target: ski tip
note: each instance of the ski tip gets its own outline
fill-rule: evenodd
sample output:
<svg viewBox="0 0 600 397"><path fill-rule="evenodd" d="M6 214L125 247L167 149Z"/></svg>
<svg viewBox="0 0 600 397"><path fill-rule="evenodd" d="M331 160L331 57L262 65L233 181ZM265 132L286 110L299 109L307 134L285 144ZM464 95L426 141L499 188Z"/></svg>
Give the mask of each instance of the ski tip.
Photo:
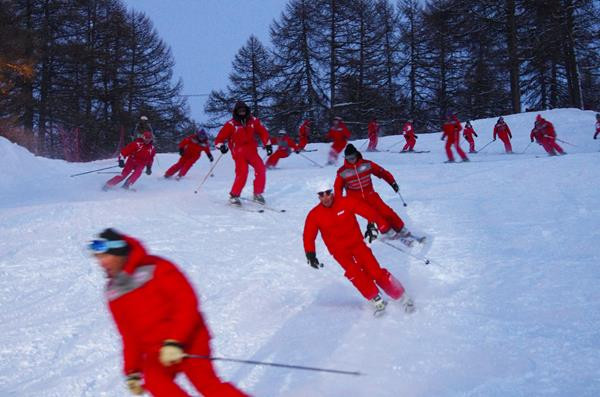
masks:
<svg viewBox="0 0 600 397"><path fill-rule="evenodd" d="M264 213L264 209L260 209L256 212L263 213Z"/></svg>

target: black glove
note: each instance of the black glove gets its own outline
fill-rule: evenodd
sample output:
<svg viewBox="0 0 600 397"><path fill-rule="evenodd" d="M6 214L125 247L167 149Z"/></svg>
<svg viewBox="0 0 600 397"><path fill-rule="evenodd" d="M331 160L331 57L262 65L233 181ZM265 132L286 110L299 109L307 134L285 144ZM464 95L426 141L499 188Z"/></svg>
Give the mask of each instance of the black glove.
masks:
<svg viewBox="0 0 600 397"><path fill-rule="evenodd" d="M182 148L180 148L179 151L180 156L183 156L184 152L184 149Z"/></svg>
<svg viewBox="0 0 600 397"><path fill-rule="evenodd" d="M300 154L300 150L296 150L294 151L296 154ZM595 137L594 139L596 139Z"/></svg>
<svg viewBox="0 0 600 397"><path fill-rule="evenodd" d="M418 139L418 137L419 136L415 135L415 139Z"/></svg>
<svg viewBox="0 0 600 397"><path fill-rule="evenodd" d="M218 149L220 150L222 154L223 154L227 153L229 149L226 144L222 144Z"/></svg>
<svg viewBox="0 0 600 397"><path fill-rule="evenodd" d="M266 151L269 156L271 155L273 151L272 150L272 146L273 145L269 144L265 146Z"/></svg>
<svg viewBox="0 0 600 397"><path fill-rule="evenodd" d="M378 236L378 231L374 223L368 223L367 226L366 230L364 234L364 238L370 243L375 240Z"/></svg>
<svg viewBox="0 0 600 397"><path fill-rule="evenodd" d="M531 142L535 141L533 140L535 139L531 138ZM594 139L596 139L595 137Z"/></svg>
<svg viewBox="0 0 600 397"><path fill-rule="evenodd" d="M391 185L391 186L395 192L398 192L399 191L399 187L397 183L395 182L394 181Z"/></svg>
<svg viewBox="0 0 600 397"><path fill-rule="evenodd" d="M211 163L212 162L213 162L214 159L211 153L208 153L207 156Z"/></svg>
<svg viewBox="0 0 600 397"><path fill-rule="evenodd" d="M146 169L146 173L147 175L151 175L152 173L151 167L149 166L147 166Z"/></svg>
<svg viewBox="0 0 600 397"><path fill-rule="evenodd" d="M442 140L443 142L444 138L443 135L440 140Z"/></svg>
<svg viewBox="0 0 600 397"><path fill-rule="evenodd" d="M118 165L120 168L124 168L125 164L125 161L121 158L119 158L118 161Z"/></svg>
<svg viewBox="0 0 600 397"><path fill-rule="evenodd" d="M472 133L476 136L474 137L478 137L479 136L475 133Z"/></svg>
<svg viewBox="0 0 600 397"><path fill-rule="evenodd" d="M493 141L496 141L496 138L493 138Z"/></svg>
<svg viewBox="0 0 600 397"><path fill-rule="evenodd" d="M316 269L318 269L324 266L318 260L315 252L306 252L307 263L312 267Z"/></svg>
<svg viewBox="0 0 600 397"><path fill-rule="evenodd" d="M598 136L594 136L593 140L594 138L596 141L597 137Z"/></svg>

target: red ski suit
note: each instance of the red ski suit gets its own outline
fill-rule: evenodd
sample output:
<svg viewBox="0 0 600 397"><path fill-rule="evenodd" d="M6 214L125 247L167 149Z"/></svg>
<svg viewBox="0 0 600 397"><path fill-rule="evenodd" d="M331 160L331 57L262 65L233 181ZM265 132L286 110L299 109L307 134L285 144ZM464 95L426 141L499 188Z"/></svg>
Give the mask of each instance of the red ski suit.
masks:
<svg viewBox="0 0 600 397"><path fill-rule="evenodd" d="M183 139L179 144L179 148L184 151L179 160L165 172L165 176L169 177L173 175L179 170L178 176L181 177L185 176L189 170L200 157L202 152L205 152L210 158L211 156L210 149L207 142L200 143L195 133Z"/></svg>
<svg viewBox="0 0 600 397"><path fill-rule="evenodd" d="M146 144L142 138L138 138L124 147L121 151L119 157L126 157L127 159L121 175L117 175L106 182L106 185L111 187L116 185L126 178L131 173L125 184L127 186L134 184L141 175L144 167L152 167L153 161L156 151L151 142L147 143Z"/></svg>
<svg viewBox="0 0 600 397"><path fill-rule="evenodd" d="M192 287L186 278L174 264L160 257L149 255L138 241L130 237L124 237L131 249L123 271L109 281L106 288L106 296L111 313L122 337L123 345L124 374L143 373L144 387L153 395L159 397L170 397L189 396L173 381L176 375L182 371L198 391L204 396L245 396L230 383L223 383L216 374L210 360L188 359L169 367L163 366L158 359L161 346L165 340L173 340L182 344L186 353L210 356L210 333L198 308L198 300Z"/></svg>
<svg viewBox="0 0 600 397"><path fill-rule="evenodd" d="M266 169L262 160L257 151L257 146L256 137L259 138L264 146L270 144L270 138L268 132L259 119L249 115L249 118L245 125L233 118L226 123L221 129L215 139L215 145L227 142L233 158L235 162L235 179L230 194L234 196L239 196L246 183L248 172L248 164L254 168L254 194L263 194L266 181Z"/></svg>
<svg viewBox="0 0 600 397"><path fill-rule="evenodd" d="M278 146L277 150L267 159L266 164L267 168L271 168L275 167L280 159L288 157L292 153L290 152L298 150L294 140L287 135L284 135L273 139L272 140L276 141L272 143L279 145Z"/></svg>
<svg viewBox="0 0 600 397"><path fill-rule="evenodd" d="M402 150L403 151L413 151L415 146L417 137L416 137L412 123L408 122L406 122L403 127L402 133L406 139L406 143Z"/></svg>
<svg viewBox="0 0 600 397"><path fill-rule="evenodd" d="M494 128L493 133L493 138L495 141L497 136L503 141L505 148L506 153L512 153L512 148L510 140L512 137L511 131L506 123L502 121L497 123Z"/></svg>
<svg viewBox="0 0 600 397"><path fill-rule="evenodd" d="M328 132L327 137L333 141L329 155L329 163L332 163L336 161L340 152L344 149L350 136L350 132L344 123L340 119L338 127L334 127L332 126Z"/></svg>
<svg viewBox="0 0 600 397"><path fill-rule="evenodd" d="M597 139L597 137L600 133L600 121L597 121L595 127L596 125L596 131L594 135L594 139Z"/></svg>
<svg viewBox="0 0 600 397"><path fill-rule="evenodd" d="M376 151L376 149L378 142L378 135L380 128L376 120L372 120L368 125L368 133L369 143L367 149L367 151Z"/></svg>
<svg viewBox="0 0 600 397"><path fill-rule="evenodd" d="M315 252L315 240L319 231L330 253L345 270L345 275L366 299L371 300L379 293L377 285L382 288L387 295L394 299L398 299L404 294L404 289L401 283L391 275L387 269L381 268L369 247L365 244L355 215L358 214L368 219L375 219L380 231L384 233L389 229L389 225L377 213L364 203L349 197L334 197L333 205L329 207L319 204L308 213L304 226L303 239L305 252Z"/></svg>
<svg viewBox="0 0 600 397"><path fill-rule="evenodd" d="M384 179L388 184L392 185L395 181L394 177L386 170L372 161L366 160L361 157L353 164L345 160L343 166L338 169L334 185L334 190L336 197L342 197L342 192L345 187L346 195L364 202L372 208L390 224L393 229L398 232L404 227L404 223L400 217L387 205L383 201L373 187L371 175ZM376 220L368 218L370 223Z"/></svg>
<svg viewBox="0 0 600 397"><path fill-rule="evenodd" d="M456 151L463 160L468 160L467 156L461 148L459 140L462 127L456 116L453 116L453 120L449 120L444 123L442 127L443 133L441 140L446 139L446 143L445 148L447 155L449 161L454 161L454 157L452 152L451 147L454 146Z"/></svg>
<svg viewBox="0 0 600 397"><path fill-rule="evenodd" d="M310 124L311 124L310 120L305 120L301 125L299 128L299 142L297 148L299 150L303 150L307 144L308 142L308 138L310 131Z"/></svg>
<svg viewBox="0 0 600 397"><path fill-rule="evenodd" d="M540 123L538 127L541 132L542 145L549 155L556 155L557 152L561 154L565 154L564 150L556 142L556 133L553 124L547 120L540 117L539 118Z"/></svg>
<svg viewBox="0 0 600 397"><path fill-rule="evenodd" d="M477 135L472 126L465 126L465 127L463 131L463 135L466 141L469 142L470 147L469 148L469 152L471 153L475 153L475 144L473 136L477 137Z"/></svg>

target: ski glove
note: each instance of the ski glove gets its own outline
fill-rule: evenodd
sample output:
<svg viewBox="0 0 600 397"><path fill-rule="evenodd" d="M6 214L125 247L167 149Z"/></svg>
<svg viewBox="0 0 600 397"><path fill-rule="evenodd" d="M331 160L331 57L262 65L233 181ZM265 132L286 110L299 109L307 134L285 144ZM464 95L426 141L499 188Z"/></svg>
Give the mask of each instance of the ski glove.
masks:
<svg viewBox="0 0 600 397"><path fill-rule="evenodd" d="M182 148L180 148L179 151L180 156L183 156L184 152L184 149Z"/></svg>
<svg viewBox="0 0 600 397"><path fill-rule="evenodd" d="M133 395L143 395L145 391L144 390L142 386L142 378L140 373L133 373L129 375L128 375L126 379L126 383L129 390Z"/></svg>
<svg viewBox="0 0 600 397"><path fill-rule="evenodd" d="M146 169L146 173L147 175L151 175L152 173L151 167L149 166L147 166Z"/></svg>
<svg viewBox="0 0 600 397"><path fill-rule="evenodd" d="M296 154L300 154L300 150L296 150L294 151ZM596 139L595 137L594 139Z"/></svg>
<svg viewBox="0 0 600 397"><path fill-rule="evenodd" d="M376 239L379 233L374 223L367 223L367 228L364 234L364 238L370 243Z"/></svg>
<svg viewBox="0 0 600 397"><path fill-rule="evenodd" d="M272 145L270 144L269 144L265 146L266 151L269 156L271 155L273 151L272 149Z"/></svg>
<svg viewBox="0 0 600 397"><path fill-rule="evenodd" d="M314 252L306 252L307 263L312 267L316 269L318 269L321 267L323 267L323 264L319 262L319 261L316 256L316 253Z"/></svg>
<svg viewBox="0 0 600 397"><path fill-rule="evenodd" d="M226 144L220 144L215 147L220 150L222 154L223 154L227 153L229 149Z"/></svg>
<svg viewBox="0 0 600 397"><path fill-rule="evenodd" d="M496 138L493 138L493 141L496 141Z"/></svg>
<svg viewBox="0 0 600 397"><path fill-rule="evenodd" d="M178 342L174 340L165 340L159 352L159 360L161 364L167 367L181 362L185 358L185 354L183 350L183 346Z"/></svg>
<svg viewBox="0 0 600 397"><path fill-rule="evenodd" d="M118 165L120 168L124 168L125 164L125 161L121 158L119 158L118 161Z"/></svg>
<svg viewBox="0 0 600 397"><path fill-rule="evenodd" d="M211 163L212 162L213 162L214 159L211 153L208 153L207 156Z"/></svg>
<svg viewBox="0 0 600 397"><path fill-rule="evenodd" d="M395 182L394 181L391 185L391 186L395 192L398 192L399 191L399 187L397 183Z"/></svg>
<svg viewBox="0 0 600 397"><path fill-rule="evenodd" d="M535 141L533 140L535 139L531 138L531 142ZM596 139L595 137L594 139Z"/></svg>
<svg viewBox="0 0 600 397"><path fill-rule="evenodd" d="M416 139L418 139L418 136L416 135L413 137Z"/></svg>

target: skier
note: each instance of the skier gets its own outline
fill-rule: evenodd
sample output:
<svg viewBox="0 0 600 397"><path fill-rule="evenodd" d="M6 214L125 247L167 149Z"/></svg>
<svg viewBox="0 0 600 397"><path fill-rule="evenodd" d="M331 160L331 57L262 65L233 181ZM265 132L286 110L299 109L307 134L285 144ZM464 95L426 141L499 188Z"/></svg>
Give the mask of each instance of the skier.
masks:
<svg viewBox="0 0 600 397"><path fill-rule="evenodd" d="M546 151L550 156L554 156L558 154L564 155L565 153L561 146L556 143L556 133L553 124L538 114L536 117L536 121L534 129L538 128L537 134L540 134L541 143Z"/></svg>
<svg viewBox="0 0 600 397"><path fill-rule="evenodd" d="M471 124L470 121L467 121L465 127L463 131L463 135L466 141L469 142L469 153L478 153L475 149L475 142L473 136L478 137Z"/></svg>
<svg viewBox="0 0 600 397"><path fill-rule="evenodd" d="M448 158L448 163L454 163L454 157L451 148L453 145L464 163L470 161L462 149L461 149L459 140L462 127L456 116L449 113L446 118L446 122L442 126L443 133L441 139L442 140L446 139L446 143L445 148Z"/></svg>
<svg viewBox="0 0 600 397"><path fill-rule="evenodd" d="M493 141L496 141L497 136L503 141L505 148L506 154L512 154L512 148L510 140L512 136L511 132L508 126L504 121L503 117L499 117L499 118L494 128L493 133Z"/></svg>
<svg viewBox="0 0 600 397"><path fill-rule="evenodd" d="M164 173L164 177L169 178L178 172L176 179L179 179L185 176L189 170L200 157L202 152L205 152L211 163L214 160L209 148L208 137L204 129L201 129L183 139L179 144L179 149L180 159Z"/></svg>
<svg viewBox="0 0 600 397"><path fill-rule="evenodd" d="M248 106L242 101L237 101L234 107L232 119L225 123L215 138L215 147L225 154L231 148L232 157L235 162L235 178L230 193L230 204L241 205L240 194L246 183L248 174L248 165L252 166L254 170L254 181L253 185L254 191L253 200L261 204L266 204L263 195L266 182L266 168L260 156L258 155L256 137L260 139L268 155L272 155L272 148L268 131L258 119L252 115Z"/></svg>
<svg viewBox="0 0 600 397"><path fill-rule="evenodd" d="M327 162L328 166L336 163L339 153L344 149L351 134L345 124L340 117L335 117L332 126L327 134L328 138L332 140L332 144L331 149L329 153L329 158Z"/></svg>
<svg viewBox="0 0 600 397"><path fill-rule="evenodd" d="M323 266L316 257L315 241L319 231L330 253L345 271L345 277L349 279L362 295L374 305L376 313L383 311L387 303L381 296L377 287L378 285L391 299L400 300L406 312L414 312L414 305L412 301L407 295L401 283L385 268L381 268L371 250L364 242L355 215L357 214L368 219L374 219L378 226L383 238L395 238L395 233L386 221L367 205L350 197L337 197L333 192L330 184L321 183L317 190L320 203L309 212L306 218L303 234L304 247L307 261L311 267L318 269Z"/></svg>
<svg viewBox="0 0 600 397"><path fill-rule="evenodd" d="M153 136L151 131L147 130L143 132L142 136L136 139L121 150L118 157L118 166L124 169L121 174L114 177L107 181L103 187L105 191L113 187L129 176L122 187L128 189L135 183L140 176L145 166L146 168L146 174L151 175L153 161L156 151L153 145ZM123 158L127 158L126 163Z"/></svg>
<svg viewBox="0 0 600 397"><path fill-rule="evenodd" d="M144 115L142 115L139 120L134 129L134 135L133 139L138 138L142 136L144 132L149 131L153 134L153 131L148 119L148 117Z"/></svg>
<svg viewBox="0 0 600 397"><path fill-rule="evenodd" d="M597 114L596 115L596 131L594 135L594 139L597 139L597 137L600 133L600 113L599 113Z"/></svg>
<svg viewBox="0 0 600 397"><path fill-rule="evenodd" d="M277 137L275 142L278 146L277 150L267 159L266 164L267 169L275 168L277 164L280 159L288 157L292 151L299 153L299 150L296 145L293 139L289 136L285 130L281 129L279 132L279 137Z"/></svg>
<svg viewBox="0 0 600 397"><path fill-rule="evenodd" d="M374 117L368 125L368 133L369 143L367 149L367 151L378 151L376 147L377 147L378 141L378 136L380 129L380 127L377 121Z"/></svg>
<svg viewBox="0 0 600 397"><path fill-rule="evenodd" d="M342 193L345 188L347 197L351 197L358 201L362 201L371 208L389 224L406 245L412 245L415 239L410 232L406 229L403 221L392 208L385 204L379 195L374 189L373 184L371 179L371 175L384 179L392 188L395 192L399 192L399 187L392 174L377 164L371 161L363 159L361 153L357 150L353 144L348 144L344 152L345 156L344 165L338 169L336 178L334 184L334 190L336 197L342 197ZM373 224L374 219L370 217L365 236L371 243L376 237L376 230Z"/></svg>
<svg viewBox="0 0 600 397"><path fill-rule="evenodd" d="M299 134L298 132L299 141L297 147L298 150L303 151L306 146L308 142L308 138L310 133L311 123L311 121L307 119L303 122L299 128Z"/></svg>
<svg viewBox="0 0 600 397"><path fill-rule="evenodd" d="M413 152L417 137L414 132L413 124L413 120L409 119L404 125L402 130L401 135L404 135L406 142L405 146L403 147L402 152L407 152L405 151Z"/></svg>
<svg viewBox="0 0 600 397"><path fill-rule="evenodd" d="M192 287L183 273L171 261L149 254L138 240L111 229L106 229L94 240L90 242L88 247L108 277L105 293L109 308L122 339L123 347L124 372L127 386L133 395L142 395L146 391L157 397L189 396L173 381L178 373L184 373L194 387L204 396L246 396L230 383L222 382L215 372L211 360L186 358L187 354L211 357L210 333L198 308L198 300Z"/></svg>

